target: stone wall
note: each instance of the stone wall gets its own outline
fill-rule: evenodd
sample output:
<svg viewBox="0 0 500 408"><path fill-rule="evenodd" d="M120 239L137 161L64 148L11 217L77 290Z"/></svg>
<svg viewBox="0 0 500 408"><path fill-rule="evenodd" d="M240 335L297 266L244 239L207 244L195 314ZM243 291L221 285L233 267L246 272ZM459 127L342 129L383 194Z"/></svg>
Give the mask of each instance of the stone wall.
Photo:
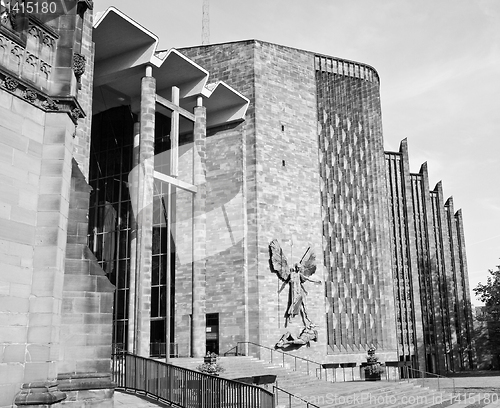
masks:
<svg viewBox="0 0 500 408"><path fill-rule="evenodd" d="M46 113L14 96L2 92L3 107L0 116L3 159L1 175L4 192L2 196L2 245L6 255L2 259L2 281L3 295L0 313L3 317L1 341L2 359L1 367L3 388L0 399L2 406L10 405L21 383L56 380L57 368L61 303L69 200L72 139L74 125L67 114Z"/></svg>
<svg viewBox="0 0 500 408"><path fill-rule="evenodd" d="M57 310L57 302L50 298L33 297L30 301L34 272L34 264L37 218L37 210L39 203L40 176L42 169L42 150L44 138L45 113L4 91L0 91L0 167L1 171L0 184L0 295L0 407L10 407L23 382L35 381L38 377L37 373L25 372L26 364L32 362L32 356L49 360L49 354L55 359L55 352L50 353L50 348L30 344L28 337L32 340L36 335L34 327L29 333L30 311L47 312L47 318L50 324L52 310ZM39 314L39 323L43 325L44 316ZM43 368L48 372L49 363ZM49 333L47 344L51 341Z"/></svg>
<svg viewBox="0 0 500 408"><path fill-rule="evenodd" d="M269 267L269 242L275 238L279 240L291 266L300 261L309 245L316 256L317 269L314 277L321 280L321 284L303 283L307 292L306 309L309 319L318 326L319 337L317 343L312 342L310 348L304 347L294 352L301 356L311 357L317 361L325 355L327 340L325 313L324 281L326 277L323 265L320 182L315 74L313 53L262 42L255 42L255 88L257 165L256 170L258 239L257 243L259 298L261 307L260 322L260 343L271 348L278 340L281 335L288 331L297 336L304 325L300 315L296 316L286 328L284 316L289 296L288 287L277 295L282 283Z"/></svg>
<svg viewBox="0 0 500 408"><path fill-rule="evenodd" d="M99 270L87 268L87 284L75 271L83 272L90 258L72 256L77 252L85 253L87 202L77 195L86 189L86 182L73 161L75 125L84 115L77 99L78 70L73 58L81 52L90 52L91 16L86 12L91 3L86 1L58 0L56 13L17 16L17 25L0 27L0 40L6 47L0 55L0 151L0 252L0 399L0 407L11 407L13 403L34 405L58 402L68 397L58 386L57 380L65 382L69 396L75 389L103 388L96 383L106 382L109 390L111 287L105 283L89 285L88 281L98 281ZM79 312L82 316L86 336L95 328L106 326L100 339L87 337L88 350L72 348L74 339L66 335L80 325ZM108 380L87 380L98 372L105 371ZM66 271L67 259L83 261L79 266L74 264ZM89 156L87 151L78 158L84 165ZM90 104L89 83L86 83L86 104ZM69 299L73 308L68 308L68 299L78 292L81 299ZM87 379L75 382L75 373ZM101 314L105 309L108 313L98 317L94 313ZM66 303L63 314L63 298Z"/></svg>
<svg viewBox="0 0 500 408"><path fill-rule="evenodd" d="M207 297L206 305L207 313L219 313L220 334L223 339L220 345L221 353L235 346L237 342L245 340L246 309L248 300L245 285L247 272L244 256L246 237L244 209L243 173L242 152L242 128L239 126L232 130L223 130L209 133L207 148L207 273L206 285Z"/></svg>
<svg viewBox="0 0 500 408"><path fill-rule="evenodd" d="M220 129L207 135L207 203L213 207L222 209L228 203L241 201L241 209L227 215L228 225L217 229L207 217L207 234L214 238L208 240L210 246L219 244L221 239L216 236L231 233L234 241L232 246L207 260L207 313L221 313L221 352L226 351L238 341L246 340L272 347L288 329L296 335L302 326L298 316L290 327L284 328L284 314L288 299L288 290L277 293L281 283L269 267L269 242L275 238L280 240L288 257L293 241L293 254L289 263L298 262L310 242L317 256L318 271L316 275L323 280L320 206L314 72L314 62L312 54L257 41L247 41L182 50L185 54L210 72L212 80L223 80L251 100L244 125L230 129ZM305 284L309 293L308 306L309 317L320 326L320 341L308 349L303 349L300 353L323 355L325 351L325 333L323 285Z"/></svg>
<svg viewBox="0 0 500 408"><path fill-rule="evenodd" d="M89 166L92 113L93 85L94 55L94 43L92 42L93 16L92 12L86 12L84 16L82 43L80 53L85 59L84 71L79 80L80 86L78 92L78 100L86 116L79 119L75 134L73 155L86 179L88 180Z"/></svg>
<svg viewBox="0 0 500 408"><path fill-rule="evenodd" d="M112 321L114 287L110 282L87 245L89 195L91 190L76 162L73 159L65 268L60 336L60 357L58 365L58 373L59 389L67 393L67 397L63 405L78 406L85 400L103 400L100 406L112 406L110 398L113 394L113 387L111 383Z"/></svg>
<svg viewBox="0 0 500 408"><path fill-rule="evenodd" d="M254 106L250 105L244 125L207 130L206 149L206 195L207 235L206 313L219 313L220 325L220 352L222 353L235 346L236 342L248 340L249 313L258 316L259 310L258 302L248 303L249 292L258 297L256 273L248 273L257 260L247 257L249 249L248 241L256 242L256 221L255 202L248 197L255 197L255 142L253 137L245 137L253 128ZM225 44L218 47L203 47L180 51L210 72L209 82L224 81L247 97L253 95L253 42L245 42L242 47L236 47L232 44ZM188 342L189 319L191 296L191 270L176 276L176 341L181 345ZM255 342L258 337L258 330L254 329L251 333ZM254 317L253 328L257 327L258 317Z"/></svg>

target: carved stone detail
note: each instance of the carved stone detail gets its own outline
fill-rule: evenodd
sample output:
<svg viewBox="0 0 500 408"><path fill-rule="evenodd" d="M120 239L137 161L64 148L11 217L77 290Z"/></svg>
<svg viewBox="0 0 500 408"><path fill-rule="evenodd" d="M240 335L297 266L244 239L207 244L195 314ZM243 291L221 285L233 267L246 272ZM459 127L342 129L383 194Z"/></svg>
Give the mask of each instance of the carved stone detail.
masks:
<svg viewBox="0 0 500 408"><path fill-rule="evenodd" d="M76 77L78 78L82 76L85 72L86 61L86 57L85 56L78 53L75 53L73 57L73 69Z"/></svg>
<svg viewBox="0 0 500 408"><path fill-rule="evenodd" d="M42 43L46 46L50 48L53 48L55 43L55 40L51 36L44 34L43 35Z"/></svg>
<svg viewBox="0 0 500 408"><path fill-rule="evenodd" d="M76 108L71 109L70 113L71 117L75 123L81 118L83 117L83 113L78 107L74 107Z"/></svg>
<svg viewBox="0 0 500 408"><path fill-rule="evenodd" d="M7 38L2 35L0 35L0 48L3 49L3 53L4 52L8 49L8 45L10 42Z"/></svg>
<svg viewBox="0 0 500 408"><path fill-rule="evenodd" d="M24 53L24 49L16 44L15 46L14 44L11 50L11 54L18 58L18 62L22 61L21 60L21 58Z"/></svg>
<svg viewBox="0 0 500 408"><path fill-rule="evenodd" d="M26 89L23 93L24 100L25 99L29 101L29 102L34 103L38 97L38 94L34 91L30 89Z"/></svg>
<svg viewBox="0 0 500 408"><path fill-rule="evenodd" d="M73 69L78 85L78 89L81 89L81 77L85 72L86 61L86 57L84 55L77 53L76 52L73 56Z"/></svg>
<svg viewBox="0 0 500 408"><path fill-rule="evenodd" d="M32 26L29 27L28 34L31 36L39 39L40 33L39 29L35 26L30 25Z"/></svg>
<svg viewBox="0 0 500 408"><path fill-rule="evenodd" d="M12 92L16 90L19 85L19 82L13 78L9 77L6 77L4 80L2 85L8 90Z"/></svg>
<svg viewBox="0 0 500 408"><path fill-rule="evenodd" d="M17 13L13 10L9 12L8 13L7 9L0 15L1 25L2 25L12 29L15 30L17 29L16 15Z"/></svg>
<svg viewBox="0 0 500 408"><path fill-rule="evenodd" d="M40 66L40 72L41 72L45 75L46 79L49 79L51 72L51 67L52 66L43 61L41 61Z"/></svg>
<svg viewBox="0 0 500 408"><path fill-rule="evenodd" d="M27 52L27 56L25 62L30 65L34 67L38 66L37 65L38 57L31 53Z"/></svg>
<svg viewBox="0 0 500 408"><path fill-rule="evenodd" d="M44 109L52 111L58 111L59 109L57 102L49 98L48 98L42 102L41 105Z"/></svg>

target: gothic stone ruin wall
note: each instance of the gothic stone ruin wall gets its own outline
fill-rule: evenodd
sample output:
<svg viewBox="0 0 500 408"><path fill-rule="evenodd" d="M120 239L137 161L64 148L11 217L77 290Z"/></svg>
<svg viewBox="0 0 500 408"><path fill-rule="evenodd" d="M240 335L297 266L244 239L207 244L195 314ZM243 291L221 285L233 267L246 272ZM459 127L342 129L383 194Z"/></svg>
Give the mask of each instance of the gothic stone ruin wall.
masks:
<svg viewBox="0 0 500 408"><path fill-rule="evenodd" d="M78 393L83 388L108 388L100 397L111 404L111 385L109 380L110 322L112 288L107 284L98 288L95 283L102 272L95 269L90 270L88 260L74 256L74 247L84 247L86 238L86 200L78 195L88 193L85 182L77 167L73 168L75 126L85 115L77 99L89 102L91 96L83 88L79 95L79 83L87 70L85 81L89 80L90 60L81 57L85 54L90 55L91 2L58 0L56 13L25 16L20 12L15 18L16 24L0 26L0 40L3 45L0 52L0 151L0 252L0 379L0 407L11 407L13 403L43 404L50 401L71 401L73 407L81 406L86 397ZM109 326L108 330L94 332L102 338L87 339L88 350L78 354L71 349L73 340L65 335L81 323ZM91 319L97 305L99 313L106 311L97 321ZM66 297L70 291L73 303L70 309ZM82 162L89 159L83 154L79 158ZM107 344L105 353L98 347ZM84 383L75 379L85 377ZM81 134L82 140L90 136Z"/></svg>

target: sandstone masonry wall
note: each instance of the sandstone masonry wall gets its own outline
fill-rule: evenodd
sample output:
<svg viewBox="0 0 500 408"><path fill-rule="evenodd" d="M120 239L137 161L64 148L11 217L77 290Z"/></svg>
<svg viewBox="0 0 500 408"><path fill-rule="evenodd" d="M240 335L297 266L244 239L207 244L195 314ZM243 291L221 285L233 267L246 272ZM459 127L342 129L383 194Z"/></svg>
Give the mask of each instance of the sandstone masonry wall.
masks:
<svg viewBox="0 0 500 408"><path fill-rule="evenodd" d="M269 267L269 243L274 238L279 239L288 257L293 241L293 255L289 261L297 263L310 242L317 256L318 278L323 279L322 263L319 182L313 54L257 41L256 40L196 48L182 51L210 72L212 80L223 80L251 100L245 123L233 130L221 130L207 138L207 160L213 165L207 169L208 198L215 207L238 197L241 188L243 212L230 217L230 224L236 222L243 233L243 241L224 252L207 262L207 299L211 299L207 305L207 313L221 311L226 317L221 320L221 351L245 339L272 347L287 330L297 334L302 325L298 316L289 328L284 327L284 315L289 290L277 293L281 283ZM308 285L308 311L310 319L320 326L320 331L325 327L323 286ZM301 353L324 355L326 338L323 330L319 341L309 349L303 349ZM207 235L217 233L207 225ZM211 287L210 280L216 284Z"/></svg>
<svg viewBox="0 0 500 408"><path fill-rule="evenodd" d="M49 358L50 350L42 346L31 346L28 342L28 324L31 312L35 309L49 313L46 320L40 313L40 324L50 324L50 313L58 307L50 298L40 299L36 297L30 302L31 289L34 276L34 259L35 251L39 181L41 170L44 133L43 128L46 118L45 113L6 92L0 92L0 241L0 407L11 406L15 395L26 378L37 379L37 374L25 373L26 364L31 360L32 353ZM32 328L31 336L35 335Z"/></svg>

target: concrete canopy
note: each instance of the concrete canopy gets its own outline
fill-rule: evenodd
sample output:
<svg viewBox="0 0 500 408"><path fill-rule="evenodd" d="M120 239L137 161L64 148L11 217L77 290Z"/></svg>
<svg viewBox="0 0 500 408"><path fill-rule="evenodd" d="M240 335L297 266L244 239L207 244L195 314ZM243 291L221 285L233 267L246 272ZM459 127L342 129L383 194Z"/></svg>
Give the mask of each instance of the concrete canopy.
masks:
<svg viewBox="0 0 500 408"><path fill-rule="evenodd" d="M136 114L140 106L140 84L147 66L151 66L156 80L157 95L171 101L171 90L174 85L180 89L180 106L191 112L200 96L204 99L203 103L207 109L207 128L243 120L249 103L248 99L223 82L208 85L209 72L174 49L163 51L157 51L158 37L114 7L110 7L103 13L97 16L94 24L93 37L95 45L95 58L93 115L116 106L129 105ZM181 132L188 129L181 125ZM167 108L164 113L169 116L169 112Z"/></svg>

